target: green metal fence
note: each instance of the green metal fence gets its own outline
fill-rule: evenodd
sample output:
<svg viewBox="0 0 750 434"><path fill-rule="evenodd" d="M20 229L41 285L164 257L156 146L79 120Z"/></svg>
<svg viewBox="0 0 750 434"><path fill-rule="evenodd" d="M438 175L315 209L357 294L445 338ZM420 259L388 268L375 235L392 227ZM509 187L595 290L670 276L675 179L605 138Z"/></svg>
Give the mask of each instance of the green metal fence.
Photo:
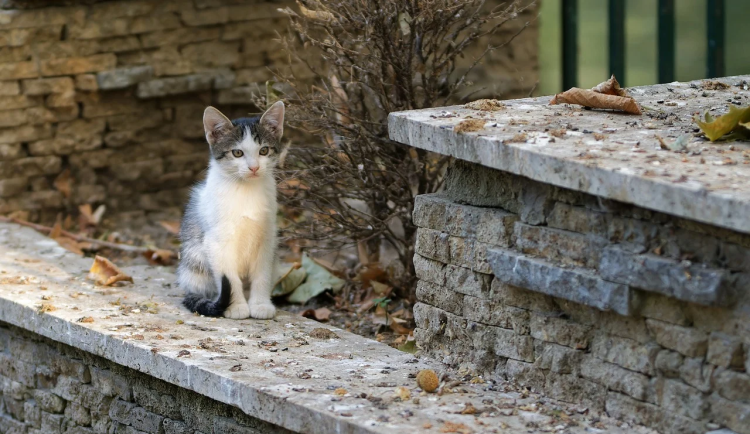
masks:
<svg viewBox="0 0 750 434"><path fill-rule="evenodd" d="M579 9L578 0L562 0L562 77L563 90L578 85L578 43ZM675 81L675 0L658 0L657 14L658 32L658 82L663 83ZM717 77L725 74L724 47L725 23L725 7L724 0L706 0L706 24L707 32L706 77ZM625 73L626 51L626 31L625 22L627 11L627 0L608 0L608 30L609 68L623 86L628 82Z"/></svg>
<svg viewBox="0 0 750 434"><path fill-rule="evenodd" d="M540 80L536 94L555 93L573 86L590 87L614 73L620 82L631 86L750 73L750 53L746 41L750 40L750 0L540 0L539 50Z"/></svg>

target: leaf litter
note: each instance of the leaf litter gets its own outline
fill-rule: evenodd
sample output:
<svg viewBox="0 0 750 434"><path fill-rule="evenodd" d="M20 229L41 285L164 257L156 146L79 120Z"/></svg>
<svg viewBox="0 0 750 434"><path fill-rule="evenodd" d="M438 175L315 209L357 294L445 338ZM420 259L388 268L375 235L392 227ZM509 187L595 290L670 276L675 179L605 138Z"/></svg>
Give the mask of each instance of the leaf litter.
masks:
<svg viewBox="0 0 750 434"><path fill-rule="evenodd" d="M613 74L610 79L590 89L572 88L553 97L549 104L553 105L566 103L580 105L592 108L617 110L632 114L642 114L640 107L633 97L627 94L625 90L621 88Z"/></svg>

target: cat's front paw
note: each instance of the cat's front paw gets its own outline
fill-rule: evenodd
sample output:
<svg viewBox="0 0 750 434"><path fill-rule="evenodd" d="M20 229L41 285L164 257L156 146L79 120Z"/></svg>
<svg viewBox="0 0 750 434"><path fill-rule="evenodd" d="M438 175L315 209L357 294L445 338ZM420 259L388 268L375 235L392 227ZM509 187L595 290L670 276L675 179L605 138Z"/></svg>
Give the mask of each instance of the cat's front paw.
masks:
<svg viewBox="0 0 750 434"><path fill-rule="evenodd" d="M224 313L224 317L234 319L244 319L248 318L251 314L250 307L245 303L241 302L239 303L234 303L229 306Z"/></svg>
<svg viewBox="0 0 750 434"><path fill-rule="evenodd" d="M274 305L270 303L266 303L262 304L249 304L249 313L250 317L257 319L271 319L275 316L276 309Z"/></svg>

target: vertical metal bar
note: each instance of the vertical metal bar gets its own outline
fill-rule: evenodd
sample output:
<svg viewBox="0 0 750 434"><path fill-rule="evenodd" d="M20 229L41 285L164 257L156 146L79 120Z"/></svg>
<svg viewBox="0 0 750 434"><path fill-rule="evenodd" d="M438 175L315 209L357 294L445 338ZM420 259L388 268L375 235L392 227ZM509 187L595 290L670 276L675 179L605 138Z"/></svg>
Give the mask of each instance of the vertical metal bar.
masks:
<svg viewBox="0 0 750 434"><path fill-rule="evenodd" d="M626 51L625 36L625 0L609 0L608 14L609 16L609 65L610 73L614 74L621 85L625 87L625 55Z"/></svg>
<svg viewBox="0 0 750 434"><path fill-rule="evenodd" d="M724 0L707 0L707 37L708 41L707 64L707 78L719 77L725 75L725 61L724 57L725 51L724 37L725 33L725 4Z"/></svg>
<svg viewBox="0 0 750 434"><path fill-rule="evenodd" d="M562 57L563 61L562 76L562 80L563 90L566 90L577 85L578 53L577 35L578 33L578 4L577 0L562 0Z"/></svg>
<svg viewBox="0 0 750 434"><path fill-rule="evenodd" d="M658 9L658 83L668 83L675 80L675 7L674 0L659 0Z"/></svg>

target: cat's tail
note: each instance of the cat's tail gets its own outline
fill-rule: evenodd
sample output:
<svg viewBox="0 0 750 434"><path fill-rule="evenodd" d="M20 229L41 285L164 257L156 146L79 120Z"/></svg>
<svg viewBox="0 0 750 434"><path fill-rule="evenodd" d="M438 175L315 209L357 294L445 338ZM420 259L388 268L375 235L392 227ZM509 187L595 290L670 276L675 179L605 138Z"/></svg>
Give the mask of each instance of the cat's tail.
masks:
<svg viewBox="0 0 750 434"><path fill-rule="evenodd" d="M186 294L183 300L183 305L192 312L196 312L201 315L214 317L221 316L230 304L231 296L231 284L226 276L222 276L222 281L220 291L216 300L212 300L204 297L198 294L190 293Z"/></svg>

